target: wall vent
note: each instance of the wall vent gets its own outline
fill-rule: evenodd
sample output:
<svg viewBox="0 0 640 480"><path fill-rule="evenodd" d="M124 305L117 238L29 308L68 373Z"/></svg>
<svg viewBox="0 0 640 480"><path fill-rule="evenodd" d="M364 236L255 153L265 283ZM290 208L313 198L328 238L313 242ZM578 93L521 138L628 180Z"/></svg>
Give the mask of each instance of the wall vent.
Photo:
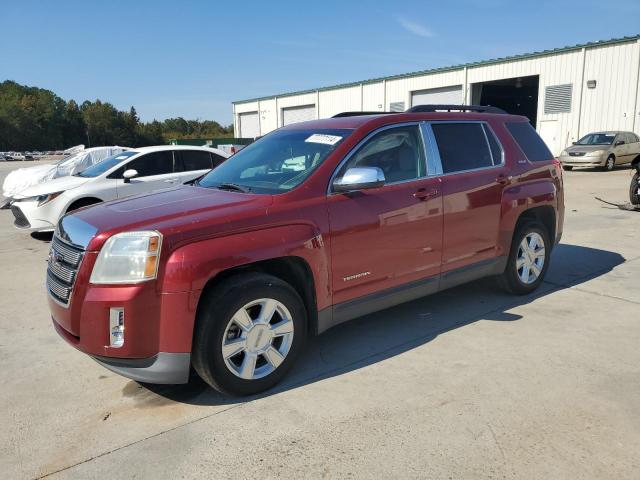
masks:
<svg viewBox="0 0 640 480"><path fill-rule="evenodd" d="M544 113L548 114L567 113L571 112L572 90L572 84L564 84L562 85L549 86L545 88Z"/></svg>
<svg viewBox="0 0 640 480"><path fill-rule="evenodd" d="M405 110L405 103L403 102L391 102L390 105L390 111L393 112L404 112Z"/></svg>

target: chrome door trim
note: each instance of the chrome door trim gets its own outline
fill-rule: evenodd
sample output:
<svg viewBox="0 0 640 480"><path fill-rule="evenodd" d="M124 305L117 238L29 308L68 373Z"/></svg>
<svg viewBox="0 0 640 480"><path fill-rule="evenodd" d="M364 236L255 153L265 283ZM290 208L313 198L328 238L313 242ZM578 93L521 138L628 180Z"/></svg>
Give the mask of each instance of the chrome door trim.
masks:
<svg viewBox="0 0 640 480"><path fill-rule="evenodd" d="M428 176L439 176L443 174L442 163L434 133L429 121L423 121L420 125L424 140L425 148L427 150L425 154L427 161L427 172Z"/></svg>

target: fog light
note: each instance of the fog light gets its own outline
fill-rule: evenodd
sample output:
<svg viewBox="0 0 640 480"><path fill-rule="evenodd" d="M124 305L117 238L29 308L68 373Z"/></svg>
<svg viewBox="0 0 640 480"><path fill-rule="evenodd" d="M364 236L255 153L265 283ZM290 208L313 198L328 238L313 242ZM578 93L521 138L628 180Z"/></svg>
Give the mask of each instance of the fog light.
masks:
<svg viewBox="0 0 640 480"><path fill-rule="evenodd" d="M109 326L110 342L110 346L116 348L122 347L124 343L124 308L110 308L110 313L109 317L110 321Z"/></svg>

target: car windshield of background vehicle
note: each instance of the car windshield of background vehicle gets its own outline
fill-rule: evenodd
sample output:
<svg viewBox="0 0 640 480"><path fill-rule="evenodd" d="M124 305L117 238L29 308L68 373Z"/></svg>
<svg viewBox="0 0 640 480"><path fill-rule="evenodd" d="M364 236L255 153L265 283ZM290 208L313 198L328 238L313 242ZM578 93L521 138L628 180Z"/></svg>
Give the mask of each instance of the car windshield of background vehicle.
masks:
<svg viewBox="0 0 640 480"><path fill-rule="evenodd" d="M594 134L589 134L577 141L576 144L581 145L610 145L614 142L615 134L610 134L596 133Z"/></svg>
<svg viewBox="0 0 640 480"><path fill-rule="evenodd" d="M273 132L241 150L205 176L198 182L198 186L258 193L275 194L289 191L303 182L326 158L341 143L351 134L353 130L343 129L307 129L303 130L281 130Z"/></svg>
<svg viewBox="0 0 640 480"><path fill-rule="evenodd" d="M127 151L108 157L102 161L89 167L83 171L75 175L76 176L93 178L98 176L106 172L130 157L139 153L134 151Z"/></svg>

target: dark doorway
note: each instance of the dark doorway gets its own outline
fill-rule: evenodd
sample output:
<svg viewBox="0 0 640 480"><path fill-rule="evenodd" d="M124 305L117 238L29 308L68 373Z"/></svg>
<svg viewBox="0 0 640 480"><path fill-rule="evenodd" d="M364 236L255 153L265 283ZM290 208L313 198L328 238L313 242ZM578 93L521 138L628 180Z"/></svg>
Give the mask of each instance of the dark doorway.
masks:
<svg viewBox="0 0 640 480"><path fill-rule="evenodd" d="M472 87L472 103L482 105L489 105L501 108L511 114L522 115L528 117L532 125L536 128L538 100L539 79L539 75L534 75L487 82L475 83Z"/></svg>

